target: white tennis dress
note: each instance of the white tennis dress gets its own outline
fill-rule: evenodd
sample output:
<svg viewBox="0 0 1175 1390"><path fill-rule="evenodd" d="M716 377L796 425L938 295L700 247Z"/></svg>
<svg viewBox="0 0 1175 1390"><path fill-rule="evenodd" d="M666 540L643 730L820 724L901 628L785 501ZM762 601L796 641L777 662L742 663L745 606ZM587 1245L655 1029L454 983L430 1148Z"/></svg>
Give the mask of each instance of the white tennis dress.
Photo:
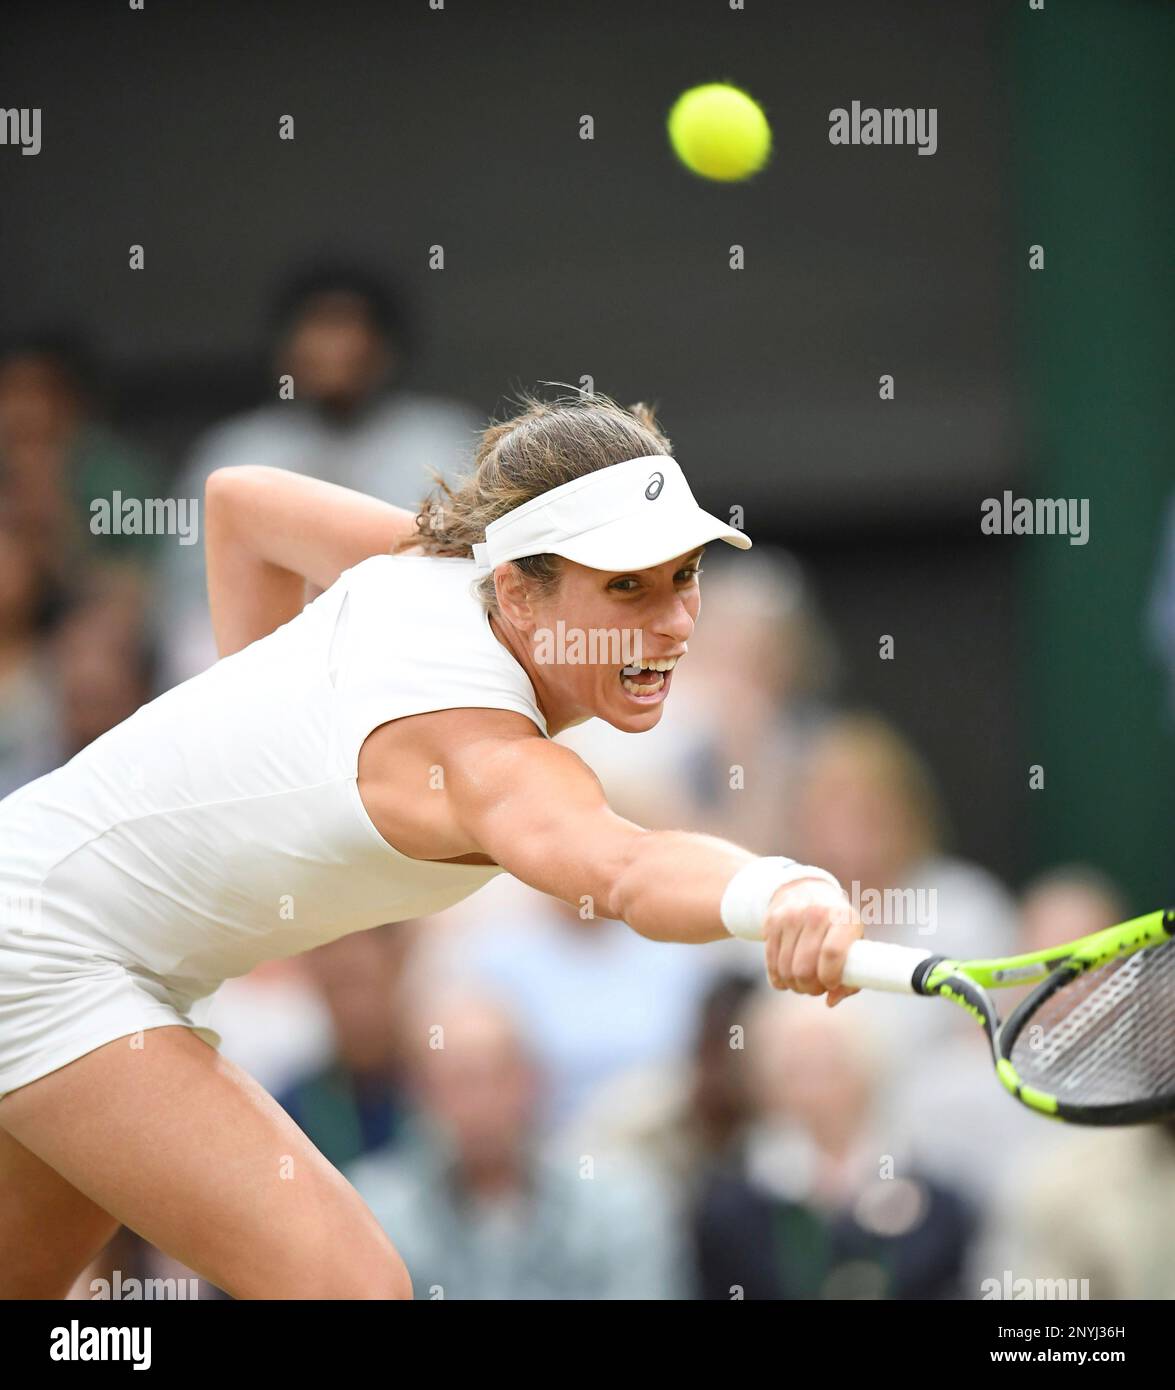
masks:
<svg viewBox="0 0 1175 1390"><path fill-rule="evenodd" d="M148 703L63 766L0 800L0 1096L120 1036L171 1024L191 1026L215 1047L221 1038L205 1024L210 997L224 979L243 974L265 959L292 955L350 932L438 911L468 896L502 869L421 861L403 855L384 840L363 808L357 785L358 751L373 728L399 717L460 706L514 710L548 733L527 674L494 635L473 586L476 570L469 559L375 556L350 569L288 624Z"/></svg>

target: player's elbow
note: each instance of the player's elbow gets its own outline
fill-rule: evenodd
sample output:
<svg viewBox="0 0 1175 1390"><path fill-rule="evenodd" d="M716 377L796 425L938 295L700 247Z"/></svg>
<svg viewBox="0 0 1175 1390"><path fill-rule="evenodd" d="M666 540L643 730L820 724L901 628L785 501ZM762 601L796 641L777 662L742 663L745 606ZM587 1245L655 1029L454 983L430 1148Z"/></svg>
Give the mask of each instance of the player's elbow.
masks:
<svg viewBox="0 0 1175 1390"><path fill-rule="evenodd" d="M205 480L204 486L205 498L221 498L227 490L231 490L242 471L248 465L224 465L215 468L208 473Z"/></svg>
<svg viewBox="0 0 1175 1390"><path fill-rule="evenodd" d="M204 519L206 531L209 527L223 528L225 521L233 512L236 506L240 484L239 472L240 466L223 466L215 469L207 475L204 484Z"/></svg>
<svg viewBox="0 0 1175 1390"><path fill-rule="evenodd" d="M256 479L262 470L260 465L246 464L218 466L207 475L204 486L205 503L207 507L223 507L239 500L248 485Z"/></svg>

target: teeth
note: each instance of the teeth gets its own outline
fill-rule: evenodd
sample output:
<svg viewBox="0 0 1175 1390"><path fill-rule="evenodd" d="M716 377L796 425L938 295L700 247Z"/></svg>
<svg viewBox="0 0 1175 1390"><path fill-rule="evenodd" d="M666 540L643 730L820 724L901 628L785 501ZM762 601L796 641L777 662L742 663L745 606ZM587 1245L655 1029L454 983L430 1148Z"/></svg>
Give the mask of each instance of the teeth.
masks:
<svg viewBox="0 0 1175 1390"><path fill-rule="evenodd" d="M652 682L640 683L629 679L622 675L621 679L623 687L634 695L645 696L658 692L664 685L665 681L664 674L658 679Z"/></svg>
<svg viewBox="0 0 1175 1390"><path fill-rule="evenodd" d="M661 672L665 672L673 670L679 658L670 658L652 659L631 663L623 668L622 674L634 674L641 670L653 670Z"/></svg>

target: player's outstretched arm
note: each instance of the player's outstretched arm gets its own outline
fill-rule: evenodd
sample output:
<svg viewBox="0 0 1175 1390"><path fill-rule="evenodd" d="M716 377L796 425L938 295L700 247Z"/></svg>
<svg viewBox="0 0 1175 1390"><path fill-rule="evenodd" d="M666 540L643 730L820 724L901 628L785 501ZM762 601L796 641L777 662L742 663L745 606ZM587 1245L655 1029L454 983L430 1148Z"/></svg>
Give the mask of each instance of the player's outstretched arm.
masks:
<svg viewBox="0 0 1175 1390"><path fill-rule="evenodd" d="M416 533L414 514L354 490L284 470L260 465L243 465L213 470L205 486L204 526L209 602L219 656L232 654L274 630L301 612L309 594L329 588L344 570Z"/></svg>
<svg viewBox="0 0 1175 1390"><path fill-rule="evenodd" d="M844 996L839 983L849 945L861 936L860 921L842 890L824 879L804 876L770 891L770 865L739 846L713 836L683 831L653 831L641 828L610 810L598 779L574 752L557 744L527 736L480 739L459 749L446 769L446 786L455 815L484 851L519 879L580 909L586 915L623 920L639 934L658 941L698 943L727 939L729 932L722 919L722 902L735 875L753 865L766 872L760 935L766 943L767 974L775 987L814 995L831 991L830 1004Z"/></svg>

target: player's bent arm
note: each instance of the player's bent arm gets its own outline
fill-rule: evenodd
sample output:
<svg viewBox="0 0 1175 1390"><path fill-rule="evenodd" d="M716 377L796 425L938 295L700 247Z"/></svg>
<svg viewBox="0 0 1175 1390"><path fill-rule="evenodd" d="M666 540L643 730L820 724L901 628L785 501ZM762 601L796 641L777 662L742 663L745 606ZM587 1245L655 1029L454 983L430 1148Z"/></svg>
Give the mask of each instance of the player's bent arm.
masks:
<svg viewBox="0 0 1175 1390"><path fill-rule="evenodd" d="M346 569L416 533L414 514L356 491L310 477L262 465L241 465L213 470L206 481L204 515L209 602L219 655L236 652L295 617L315 591L326 590Z"/></svg>
<svg viewBox="0 0 1175 1390"><path fill-rule="evenodd" d="M525 736L480 739L456 751L445 782L455 815L480 848L522 881L597 916L623 920L639 934L657 941L701 943L727 939L719 907L734 874L757 859L749 851L717 837L685 831L650 831L613 813L594 774L569 748ZM777 889L764 924L768 973L774 985L813 994L837 987L849 945L860 935L860 925L842 893L820 880L802 879Z"/></svg>

